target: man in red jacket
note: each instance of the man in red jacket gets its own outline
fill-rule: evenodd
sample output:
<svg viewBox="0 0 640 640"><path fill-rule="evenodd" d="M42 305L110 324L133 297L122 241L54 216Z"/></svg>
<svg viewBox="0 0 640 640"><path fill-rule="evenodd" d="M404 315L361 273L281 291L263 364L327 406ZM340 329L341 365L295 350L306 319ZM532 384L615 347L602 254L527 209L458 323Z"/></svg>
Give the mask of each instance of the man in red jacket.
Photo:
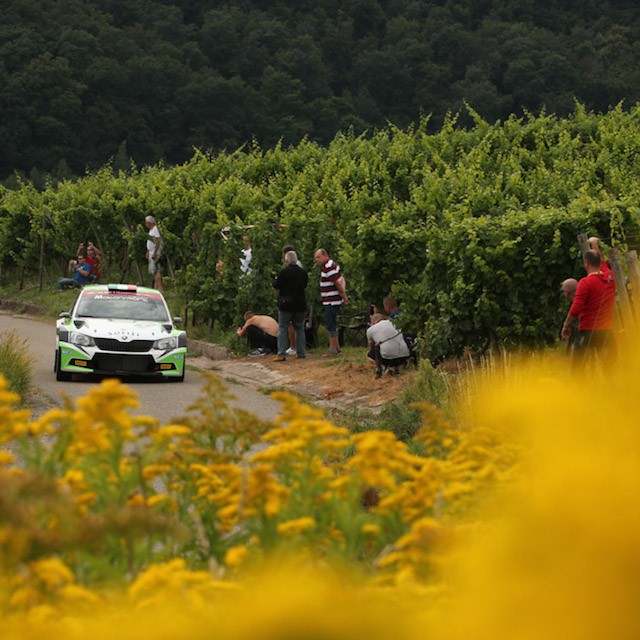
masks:
<svg viewBox="0 0 640 640"><path fill-rule="evenodd" d="M579 281L573 302L564 323L561 334L564 340L568 340L571 334L571 326L578 320L578 332L573 345L572 366L577 369L582 367L589 353L597 352L601 359L608 364L615 358L616 352L613 331L613 327L616 287L613 274L598 251L590 250L585 253L583 262L588 275Z"/></svg>

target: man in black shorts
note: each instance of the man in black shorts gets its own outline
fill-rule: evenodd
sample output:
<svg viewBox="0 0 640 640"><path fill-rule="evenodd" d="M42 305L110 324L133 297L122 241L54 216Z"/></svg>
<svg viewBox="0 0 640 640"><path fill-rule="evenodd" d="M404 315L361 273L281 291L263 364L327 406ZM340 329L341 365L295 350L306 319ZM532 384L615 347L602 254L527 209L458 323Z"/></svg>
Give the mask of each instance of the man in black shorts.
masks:
<svg viewBox="0 0 640 640"><path fill-rule="evenodd" d="M252 311L247 311L244 315L245 322L243 326L237 328L236 332L238 336L247 336L249 347L251 351L250 355L264 355L277 352L277 345L278 323L274 318L264 315L257 315Z"/></svg>

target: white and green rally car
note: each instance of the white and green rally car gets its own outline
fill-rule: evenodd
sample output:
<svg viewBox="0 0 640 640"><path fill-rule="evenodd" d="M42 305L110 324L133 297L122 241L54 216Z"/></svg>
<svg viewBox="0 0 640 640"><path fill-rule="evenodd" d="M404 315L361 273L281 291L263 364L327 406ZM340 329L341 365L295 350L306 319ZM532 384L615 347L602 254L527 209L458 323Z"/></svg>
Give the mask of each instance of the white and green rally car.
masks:
<svg viewBox="0 0 640 640"><path fill-rule="evenodd" d="M72 374L128 375L161 377L171 380L184 381L187 346L187 336L185 331L176 329L175 324L181 322L181 318L171 318L168 307L161 292L154 289L119 284L85 286L80 292L70 313L61 313L57 323L55 363L54 367L57 381L71 380Z"/></svg>

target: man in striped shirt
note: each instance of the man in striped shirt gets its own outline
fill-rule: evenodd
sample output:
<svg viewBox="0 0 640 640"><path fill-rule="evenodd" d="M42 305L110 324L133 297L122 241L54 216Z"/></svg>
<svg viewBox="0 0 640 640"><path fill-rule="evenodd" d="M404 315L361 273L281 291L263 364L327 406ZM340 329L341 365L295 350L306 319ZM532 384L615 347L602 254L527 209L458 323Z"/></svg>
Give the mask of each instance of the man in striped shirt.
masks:
<svg viewBox="0 0 640 640"><path fill-rule="evenodd" d="M339 341L337 325L337 318L340 307L343 303L348 304L349 300L345 290L345 281L339 265L329 257L328 252L320 247L315 253L315 261L321 267L320 288L324 319L329 335L329 347L328 356L335 356L339 351Z"/></svg>

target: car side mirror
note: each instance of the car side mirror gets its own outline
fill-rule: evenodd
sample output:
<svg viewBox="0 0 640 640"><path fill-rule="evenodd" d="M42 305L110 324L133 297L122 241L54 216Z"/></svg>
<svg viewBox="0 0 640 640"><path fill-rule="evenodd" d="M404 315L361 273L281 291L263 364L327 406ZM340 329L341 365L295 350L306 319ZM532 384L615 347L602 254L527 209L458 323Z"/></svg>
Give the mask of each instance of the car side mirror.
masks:
<svg viewBox="0 0 640 640"><path fill-rule="evenodd" d="M172 318L173 323L175 324L179 324L183 323L183 321L182 317L176 316Z"/></svg>
<svg viewBox="0 0 640 640"><path fill-rule="evenodd" d="M59 314L59 318L70 318L71 316L72 315L68 312L60 312Z"/></svg>

